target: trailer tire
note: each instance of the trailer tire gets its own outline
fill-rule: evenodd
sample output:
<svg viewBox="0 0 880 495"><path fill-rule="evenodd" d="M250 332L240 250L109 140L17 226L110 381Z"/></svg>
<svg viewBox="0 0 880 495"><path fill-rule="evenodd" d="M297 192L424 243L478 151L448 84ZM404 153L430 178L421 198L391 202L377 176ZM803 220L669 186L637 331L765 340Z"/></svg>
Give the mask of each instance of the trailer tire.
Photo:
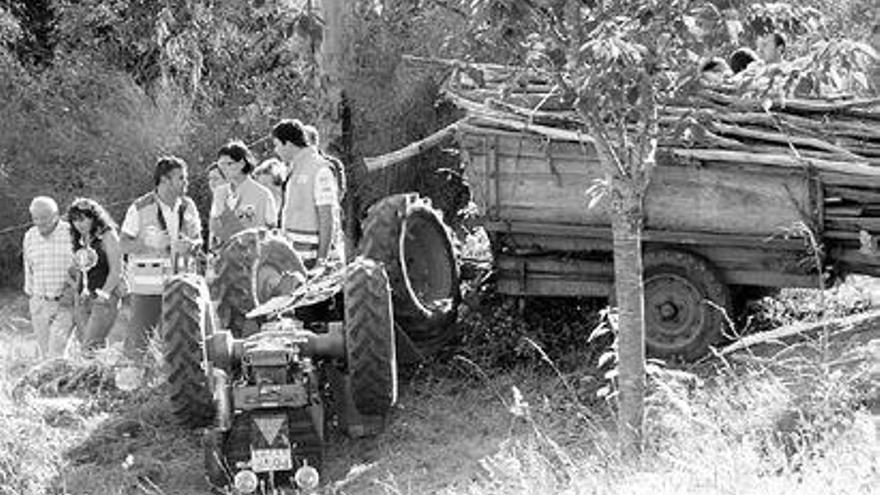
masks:
<svg viewBox="0 0 880 495"><path fill-rule="evenodd" d="M709 262L691 253L671 250L647 251L644 256L644 277L646 349L650 356L664 359L677 358L691 361L706 355L712 346L719 342L728 320L724 312L731 313L731 298L729 289Z"/></svg>
<svg viewBox="0 0 880 495"><path fill-rule="evenodd" d="M432 207L429 201L414 194L398 194L383 199L370 207L359 246L360 254L383 263L391 285L395 320L423 355L435 352L456 334L456 310L460 301L459 272L455 242L439 211Z"/></svg>
<svg viewBox="0 0 880 495"><path fill-rule="evenodd" d="M263 303L276 296L291 292L305 276L306 271L300 256L294 251L290 242L282 234L266 229L261 228L245 230L234 235L218 253L215 268L216 275L210 285L212 297L217 303L221 327L230 329L236 337L251 333L253 329L245 329L246 323L245 315L259 304Z"/></svg>
<svg viewBox="0 0 880 495"><path fill-rule="evenodd" d="M173 277L165 283L162 299L162 308L163 362L167 369L172 413L181 424L191 427L201 427L210 423L214 416L214 407L208 379L208 370L203 369L203 365L207 363L203 349L204 343L211 332L212 322L212 310L207 288L202 278L193 274L181 274Z"/></svg>
<svg viewBox="0 0 880 495"><path fill-rule="evenodd" d="M345 314L345 333L347 360L351 384L352 397L356 408L361 414L384 416L396 402L398 390L396 353L393 316L388 278L381 265L367 258L358 257L350 265L344 288Z"/></svg>

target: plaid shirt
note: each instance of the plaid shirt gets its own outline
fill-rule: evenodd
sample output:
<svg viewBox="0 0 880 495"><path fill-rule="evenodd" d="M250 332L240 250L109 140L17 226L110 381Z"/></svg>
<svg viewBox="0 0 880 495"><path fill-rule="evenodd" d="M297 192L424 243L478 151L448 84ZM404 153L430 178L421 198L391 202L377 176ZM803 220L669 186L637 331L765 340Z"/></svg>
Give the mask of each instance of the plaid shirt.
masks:
<svg viewBox="0 0 880 495"><path fill-rule="evenodd" d="M50 298L55 298L59 297L69 276L67 271L73 264L72 248L69 223L60 220L56 227L48 237L41 235L35 226L30 228L25 234L23 244L23 255L25 278L24 292L31 296L40 296Z"/></svg>

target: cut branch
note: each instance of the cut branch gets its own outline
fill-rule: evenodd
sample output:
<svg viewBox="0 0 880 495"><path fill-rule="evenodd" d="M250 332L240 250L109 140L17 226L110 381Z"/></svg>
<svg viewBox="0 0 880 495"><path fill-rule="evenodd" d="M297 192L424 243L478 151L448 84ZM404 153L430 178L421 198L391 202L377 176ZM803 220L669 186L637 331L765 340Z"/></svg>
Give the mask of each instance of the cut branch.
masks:
<svg viewBox="0 0 880 495"><path fill-rule="evenodd" d="M364 159L368 171L373 171L383 169L409 159L420 154L426 150L438 145L443 141L454 134L462 121L458 121L436 132L421 140L393 152L376 157L369 157Z"/></svg>

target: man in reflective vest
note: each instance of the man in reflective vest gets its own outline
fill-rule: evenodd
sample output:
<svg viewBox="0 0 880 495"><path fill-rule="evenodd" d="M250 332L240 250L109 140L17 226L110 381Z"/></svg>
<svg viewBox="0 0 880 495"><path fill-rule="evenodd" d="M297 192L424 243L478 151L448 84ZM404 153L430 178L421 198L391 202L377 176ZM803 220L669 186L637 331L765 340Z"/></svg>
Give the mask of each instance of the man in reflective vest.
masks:
<svg viewBox="0 0 880 495"><path fill-rule="evenodd" d="M155 189L139 198L128 208L121 230L121 248L128 257L128 272L133 313L131 324L125 343L125 351L129 358L139 359L147 348L149 331L159 325L162 308L162 296L164 279L170 271L172 255L192 255L202 243L199 214L194 201L185 194L188 183L187 165L181 158L166 156L158 159L154 172Z"/></svg>
<svg viewBox="0 0 880 495"><path fill-rule="evenodd" d="M300 254L306 267L310 269L326 264L345 261L342 237L339 192L332 165L309 140L301 122L294 120L281 120L272 130L274 149L279 158L287 164L289 171L284 190L281 218L281 227L293 244L293 249Z"/></svg>

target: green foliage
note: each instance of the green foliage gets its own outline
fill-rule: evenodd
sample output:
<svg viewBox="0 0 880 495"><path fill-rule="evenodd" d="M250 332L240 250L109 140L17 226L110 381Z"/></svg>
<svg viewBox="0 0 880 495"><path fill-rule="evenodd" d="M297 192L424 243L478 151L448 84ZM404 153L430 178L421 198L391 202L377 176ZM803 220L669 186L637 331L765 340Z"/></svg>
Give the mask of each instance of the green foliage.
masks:
<svg viewBox="0 0 880 495"><path fill-rule="evenodd" d="M823 319L842 317L867 311L872 305L870 291L858 282L849 282L824 291L812 289L783 289L777 297L766 297L752 303L746 331L764 331L804 321L819 321Z"/></svg>
<svg viewBox="0 0 880 495"><path fill-rule="evenodd" d="M63 207L76 195L87 195L111 205L110 211L119 222L129 202L152 187L152 169L158 154L175 153L190 163L191 191L206 218L209 195L203 172L222 143L236 137L252 143L263 139L274 122L286 116L313 122L328 111L324 102L324 81L317 76L313 50L321 31L311 24L316 16L280 0L259 3L230 1L156 2L139 0L85 1L55 0L36 13L50 16L51 38L42 45L52 50L40 62L18 55L28 47L45 19L26 14L36 8L33 2L10 1L11 8L0 8L0 104L4 109L0 140L0 207L10 213L0 220L0 229L28 222L27 204L34 194L52 194ZM0 236L0 267L9 283L15 283L19 269L21 229ZM269 145L255 146L258 156L272 153Z"/></svg>
<svg viewBox="0 0 880 495"><path fill-rule="evenodd" d="M526 309L521 312L517 306L518 299L497 294L490 288L483 287L479 298L474 299L461 310L458 324L462 333L460 347L449 351L461 354L482 367L489 370L509 369L517 365L541 360L535 348L527 339L537 343L546 354L566 368L581 367L585 363L595 363L608 339L601 338L591 343L587 341L593 330L599 323L599 317L596 312L604 302L597 300L587 299L579 300L560 298L529 298Z"/></svg>
<svg viewBox="0 0 880 495"><path fill-rule="evenodd" d="M403 60L403 55L448 56L453 52L460 53L459 37L465 25L461 16L431 2L418 2L410 0L381 1L381 9L372 1L356 2L350 29L351 59L342 66L342 87L350 117L350 124L339 147L351 165L348 170L352 196L357 202L355 216L362 217L368 206L384 196L398 192L417 191L432 199L435 205L443 211L448 222L454 220L458 210L465 206L467 198L463 198L461 183L455 176L461 165L456 156L439 149L430 150L402 165L370 174L356 161L358 157L379 155L402 147L427 136L455 119L459 114L451 105L439 103L439 89L445 73L443 68L414 65Z"/></svg>

